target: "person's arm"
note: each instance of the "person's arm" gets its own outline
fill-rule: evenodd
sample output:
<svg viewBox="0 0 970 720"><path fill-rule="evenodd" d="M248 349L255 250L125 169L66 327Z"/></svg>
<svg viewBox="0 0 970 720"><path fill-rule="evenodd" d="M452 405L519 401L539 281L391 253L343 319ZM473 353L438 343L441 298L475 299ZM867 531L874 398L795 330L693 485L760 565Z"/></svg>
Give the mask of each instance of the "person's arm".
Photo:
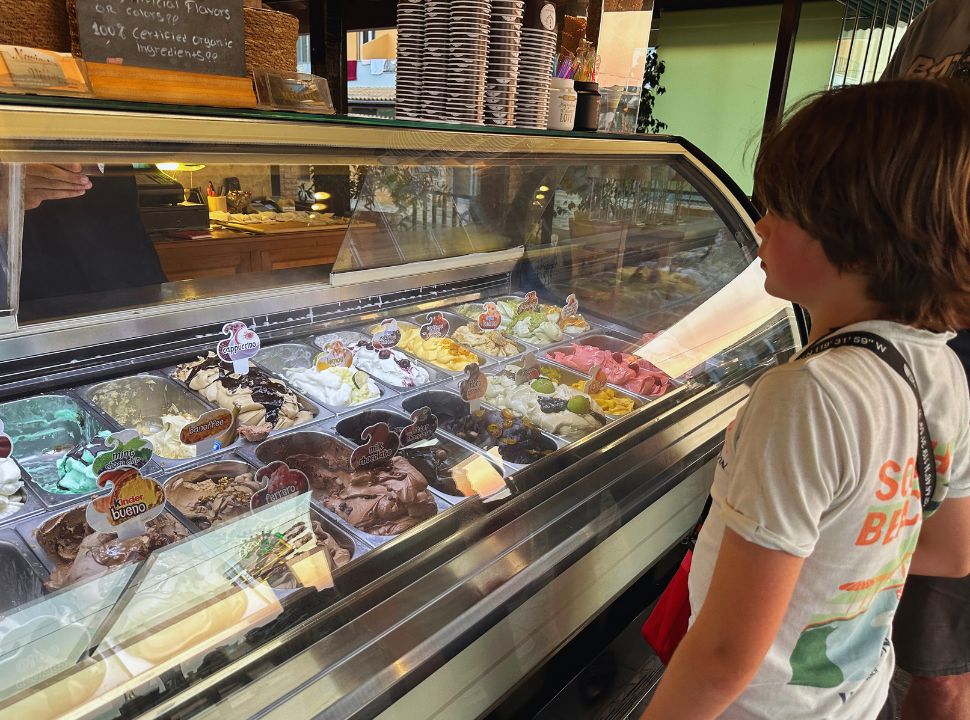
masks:
<svg viewBox="0 0 970 720"><path fill-rule="evenodd" d="M970 535L970 497L945 499L938 510L923 522L917 546L913 556L909 570L910 574L959 578L970 575L970 542L966 542Z"/></svg>
<svg viewBox="0 0 970 720"><path fill-rule="evenodd" d="M36 209L43 201L80 197L92 187L90 179L81 172L82 168L81 164L27 164L25 168L24 185L24 210Z"/></svg>
<svg viewBox="0 0 970 720"><path fill-rule="evenodd" d="M777 550L772 550L750 542L726 527L705 602L696 621L680 644L642 720L700 720L717 717L739 696L756 673L782 622L805 559Z"/></svg>

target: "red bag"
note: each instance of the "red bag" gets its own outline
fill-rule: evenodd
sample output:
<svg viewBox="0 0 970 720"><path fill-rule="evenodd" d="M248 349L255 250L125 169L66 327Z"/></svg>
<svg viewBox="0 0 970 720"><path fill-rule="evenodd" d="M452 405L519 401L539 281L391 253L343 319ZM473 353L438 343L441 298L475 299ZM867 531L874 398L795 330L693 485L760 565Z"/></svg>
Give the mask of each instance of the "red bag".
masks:
<svg viewBox="0 0 970 720"><path fill-rule="evenodd" d="M680 565L649 616L642 627L641 634L664 664L668 664L683 637L686 633L691 612L688 589L688 577L692 560L692 550L688 549Z"/></svg>

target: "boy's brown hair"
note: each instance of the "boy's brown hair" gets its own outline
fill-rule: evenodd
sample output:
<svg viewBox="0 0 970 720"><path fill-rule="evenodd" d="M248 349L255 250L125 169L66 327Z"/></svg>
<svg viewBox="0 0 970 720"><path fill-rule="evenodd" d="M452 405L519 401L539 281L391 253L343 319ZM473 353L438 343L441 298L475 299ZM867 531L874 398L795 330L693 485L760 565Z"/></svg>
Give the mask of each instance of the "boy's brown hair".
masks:
<svg viewBox="0 0 970 720"><path fill-rule="evenodd" d="M771 212L795 222L820 243L828 259L839 269L869 276L868 295L887 309L888 319L936 331L966 328L970 319L970 84L949 80L899 80L839 89L813 98L763 141L755 169L755 194Z"/></svg>

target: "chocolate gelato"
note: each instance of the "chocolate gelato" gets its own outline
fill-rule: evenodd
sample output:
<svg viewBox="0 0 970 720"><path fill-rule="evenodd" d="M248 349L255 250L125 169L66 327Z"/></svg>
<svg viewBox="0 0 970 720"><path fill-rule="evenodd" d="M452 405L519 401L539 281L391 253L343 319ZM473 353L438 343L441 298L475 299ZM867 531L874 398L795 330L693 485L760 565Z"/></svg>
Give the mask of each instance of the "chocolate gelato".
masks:
<svg viewBox="0 0 970 720"><path fill-rule="evenodd" d="M297 396L283 382L273 379L252 364L247 375L240 375L233 372L231 364L220 361L212 351L207 356L178 366L174 373L174 377L184 382L210 402L231 411L236 406L239 410L239 425L244 426L256 426L265 421L271 423L275 430L285 429L312 420L313 413L301 408Z"/></svg>
<svg viewBox="0 0 970 720"><path fill-rule="evenodd" d="M47 521L37 528L35 535L40 546L55 564L55 568L45 586L50 592L80 581L99 577L128 562L145 560L152 551L187 537L188 531L170 515L165 513L149 522L147 533L122 541L113 533L95 533L85 520L86 506L79 506Z"/></svg>
<svg viewBox="0 0 970 720"><path fill-rule="evenodd" d="M252 471L234 475L207 472L205 468L180 474L166 485L167 500L199 528L203 530L221 524L249 511L252 495L262 487L255 479Z"/></svg>

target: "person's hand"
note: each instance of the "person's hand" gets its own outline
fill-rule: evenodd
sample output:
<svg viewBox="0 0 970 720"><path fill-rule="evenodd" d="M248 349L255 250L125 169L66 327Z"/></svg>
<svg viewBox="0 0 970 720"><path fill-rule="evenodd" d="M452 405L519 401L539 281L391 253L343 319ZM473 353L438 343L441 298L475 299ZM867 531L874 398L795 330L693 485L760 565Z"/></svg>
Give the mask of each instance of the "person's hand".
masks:
<svg viewBox="0 0 970 720"><path fill-rule="evenodd" d="M90 179L81 172L82 168L80 164L29 164L25 166L24 193L24 210L32 210L45 201L80 197L93 186Z"/></svg>

